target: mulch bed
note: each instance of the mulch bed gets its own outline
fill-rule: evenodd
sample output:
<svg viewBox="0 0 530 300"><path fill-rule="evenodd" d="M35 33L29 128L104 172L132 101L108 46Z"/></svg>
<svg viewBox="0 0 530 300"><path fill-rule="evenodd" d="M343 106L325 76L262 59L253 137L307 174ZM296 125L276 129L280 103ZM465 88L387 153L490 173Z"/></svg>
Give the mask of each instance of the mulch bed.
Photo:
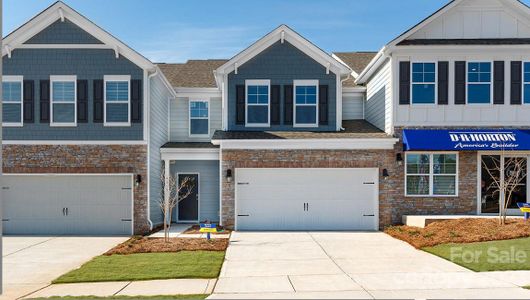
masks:
<svg viewBox="0 0 530 300"><path fill-rule="evenodd" d="M185 231L184 230L183 234L201 234L200 229L200 225L193 225ZM216 233L211 233L214 234L230 234L231 232L231 230L221 227L218 226L218 230L220 230Z"/></svg>
<svg viewBox="0 0 530 300"><path fill-rule="evenodd" d="M461 219L437 221L430 224L424 228L405 226L392 226L385 229L385 232L393 237L407 242L417 248L429 247L441 244L456 243L466 243L513 239L517 238L530 237L530 222L525 223L523 219L507 219L506 225L499 225L499 219Z"/></svg>
<svg viewBox="0 0 530 300"><path fill-rule="evenodd" d="M153 253L168 252L191 251L224 251L228 248L229 239L214 239L208 240L201 238L170 238L169 242L165 242L163 238L133 237L125 242L116 246L103 255L123 254L122 255L138 253Z"/></svg>

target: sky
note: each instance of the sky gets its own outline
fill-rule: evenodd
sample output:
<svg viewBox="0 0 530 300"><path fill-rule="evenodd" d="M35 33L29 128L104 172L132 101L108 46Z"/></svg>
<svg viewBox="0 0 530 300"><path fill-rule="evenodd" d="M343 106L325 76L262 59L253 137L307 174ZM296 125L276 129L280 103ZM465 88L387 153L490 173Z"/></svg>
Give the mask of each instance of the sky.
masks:
<svg viewBox="0 0 530 300"><path fill-rule="evenodd" d="M450 0L65 0L64 2L154 62L184 62L189 59L205 59L230 58L281 24L286 24L321 48L328 52L353 51L377 51L385 44L447 3ZM50 0L4 0L3 23L4 36L56 1ZM525 4L530 4L530 0L525 0Z"/></svg>

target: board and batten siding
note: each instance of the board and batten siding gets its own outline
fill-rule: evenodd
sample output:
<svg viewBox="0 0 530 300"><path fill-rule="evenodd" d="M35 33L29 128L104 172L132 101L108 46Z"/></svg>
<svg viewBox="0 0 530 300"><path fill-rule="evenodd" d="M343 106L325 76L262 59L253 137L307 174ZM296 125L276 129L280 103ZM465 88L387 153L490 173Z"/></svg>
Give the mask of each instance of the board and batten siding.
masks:
<svg viewBox="0 0 530 300"><path fill-rule="evenodd" d="M363 104L365 98L364 93L358 92L360 93L349 93L347 94L343 93L342 114L342 120L355 120L364 119L364 102Z"/></svg>
<svg viewBox="0 0 530 300"><path fill-rule="evenodd" d="M391 120L392 102L391 95L392 91L391 86L391 63L389 59L368 82L367 85L367 93L365 107L365 119L378 128L387 132L391 132Z"/></svg>
<svg viewBox="0 0 530 300"><path fill-rule="evenodd" d="M215 160L204 160L200 161L186 160L177 160L172 162L170 169L171 173L176 176L179 173L190 173L192 174L199 173L199 220L203 221L207 220L216 222L219 221L219 187L220 183L219 170L219 161ZM173 220L177 220L178 209L175 209L173 213Z"/></svg>
<svg viewBox="0 0 530 300"><path fill-rule="evenodd" d="M189 135L189 104L190 98L179 97L171 101L170 108L170 140L174 142L209 142L214 132L222 127L222 101L220 97L213 97L200 100L210 100L209 101L210 135L209 137L194 137ZM198 98L193 98L193 100L199 100Z"/></svg>
<svg viewBox="0 0 530 300"><path fill-rule="evenodd" d="M397 98L393 113L395 126L403 127L408 126L524 126L530 126L530 104L510 105L511 79L511 61L530 61L530 55L522 49L498 52L500 48L494 47L484 49L466 50L465 54L457 50L439 50L434 53L428 50L411 52L402 50L395 55L395 66L399 66L399 61L433 61L448 61L448 105L422 104L399 105ZM492 71L494 61L504 61L504 104L455 104L455 61L477 61L492 62ZM399 88L399 67L396 67L393 77L394 94L398 96Z"/></svg>
<svg viewBox="0 0 530 300"><path fill-rule="evenodd" d="M164 84L160 76L156 76L150 80L150 118L149 153L150 167L149 174L150 188L149 193L150 217L153 225L162 224L163 220L163 215L158 203L162 193L163 186L160 177L163 171L164 164L160 156L160 147L168 141L168 104L172 96L170 92Z"/></svg>

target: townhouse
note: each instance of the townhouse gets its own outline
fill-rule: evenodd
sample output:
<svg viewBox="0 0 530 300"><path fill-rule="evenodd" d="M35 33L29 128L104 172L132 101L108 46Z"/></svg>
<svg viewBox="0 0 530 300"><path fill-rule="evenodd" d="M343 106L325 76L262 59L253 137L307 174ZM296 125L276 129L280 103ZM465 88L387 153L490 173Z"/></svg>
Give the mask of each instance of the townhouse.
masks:
<svg viewBox="0 0 530 300"><path fill-rule="evenodd" d="M192 60L181 64L152 63L61 2L55 4L4 38L3 61L4 65L3 162L4 232L9 233L127 234L143 233L162 223L163 217L159 204L164 198L161 174L174 177L179 182L190 179L194 182L192 193L178 204L171 219L175 222L194 223L207 220L240 230L376 230L401 221L404 215L441 214L496 214L499 209L499 194L489 188L493 177L483 169L511 157L523 162L524 172L510 203L510 213L517 214L516 202L529 202L527 161L530 153L530 9L517 0L454 0L377 51L327 53L284 24L278 27L228 60Z"/></svg>

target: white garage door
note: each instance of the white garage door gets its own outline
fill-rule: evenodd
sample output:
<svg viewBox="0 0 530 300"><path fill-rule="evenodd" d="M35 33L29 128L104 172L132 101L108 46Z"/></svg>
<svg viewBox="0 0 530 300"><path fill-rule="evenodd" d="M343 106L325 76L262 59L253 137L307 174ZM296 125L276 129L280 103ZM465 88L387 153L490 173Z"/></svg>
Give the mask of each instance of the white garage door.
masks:
<svg viewBox="0 0 530 300"><path fill-rule="evenodd" d="M132 201L131 176L118 175L5 175L2 182L3 212L3 234L52 235L64 234L71 235L132 235Z"/></svg>
<svg viewBox="0 0 530 300"><path fill-rule="evenodd" d="M277 169L236 169L236 230L378 230L378 169Z"/></svg>

